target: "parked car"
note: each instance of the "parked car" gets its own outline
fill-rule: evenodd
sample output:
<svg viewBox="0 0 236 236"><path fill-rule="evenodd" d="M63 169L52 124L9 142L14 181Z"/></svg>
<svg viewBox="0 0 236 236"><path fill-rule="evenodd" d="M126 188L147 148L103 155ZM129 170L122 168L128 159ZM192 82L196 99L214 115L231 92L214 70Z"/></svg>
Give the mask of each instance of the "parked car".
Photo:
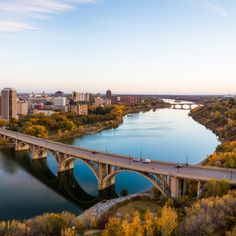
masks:
<svg viewBox="0 0 236 236"><path fill-rule="evenodd" d="M140 162L142 160L139 158L133 158L133 162Z"/></svg>
<svg viewBox="0 0 236 236"><path fill-rule="evenodd" d="M96 151L92 151L92 154L97 154L97 152Z"/></svg>

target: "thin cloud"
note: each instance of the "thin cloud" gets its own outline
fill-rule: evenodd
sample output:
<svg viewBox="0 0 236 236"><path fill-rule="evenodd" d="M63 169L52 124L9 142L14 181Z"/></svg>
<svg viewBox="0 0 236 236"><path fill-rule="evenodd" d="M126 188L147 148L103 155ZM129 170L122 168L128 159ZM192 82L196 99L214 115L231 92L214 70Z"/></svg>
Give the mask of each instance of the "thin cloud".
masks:
<svg viewBox="0 0 236 236"><path fill-rule="evenodd" d="M225 9L221 6L214 3L210 1L207 1L207 5L209 9L210 10L216 13L221 16L226 17L230 16L229 15L229 14L226 9Z"/></svg>
<svg viewBox="0 0 236 236"><path fill-rule="evenodd" d="M38 28L32 27L34 26L28 24L15 22L13 21L0 21L0 33L1 31L4 32L11 32L15 31L30 30L35 30Z"/></svg>
<svg viewBox="0 0 236 236"><path fill-rule="evenodd" d="M185 2L193 6L214 14L216 14L222 17L229 17L230 14L229 13L227 9L226 9L222 6L217 3L213 0L182 0Z"/></svg>
<svg viewBox="0 0 236 236"><path fill-rule="evenodd" d="M7 32L11 31L28 30L33 30L37 28L30 24L25 22L28 22L30 18L41 20L50 19L51 15L59 13L68 11L73 9L79 4L91 4L96 3L97 0L38 0L8 0L4 2L0 2L0 10L1 14L0 21L0 31L4 31Z"/></svg>

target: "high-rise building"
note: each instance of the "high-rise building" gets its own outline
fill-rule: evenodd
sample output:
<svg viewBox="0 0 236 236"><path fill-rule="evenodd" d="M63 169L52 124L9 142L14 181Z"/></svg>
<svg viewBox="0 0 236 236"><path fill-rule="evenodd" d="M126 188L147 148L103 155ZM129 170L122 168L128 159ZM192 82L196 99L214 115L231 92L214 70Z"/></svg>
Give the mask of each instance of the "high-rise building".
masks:
<svg viewBox="0 0 236 236"><path fill-rule="evenodd" d="M66 98L64 97L55 97L54 100L54 106L59 107L67 106L66 105Z"/></svg>
<svg viewBox="0 0 236 236"><path fill-rule="evenodd" d="M19 99L17 102L17 114L20 115L27 115L28 113L28 109L29 109L28 105L28 101L27 101L23 99Z"/></svg>
<svg viewBox="0 0 236 236"><path fill-rule="evenodd" d="M106 93L106 98L107 100L111 100L112 95L112 91L111 90L107 90Z"/></svg>
<svg viewBox="0 0 236 236"><path fill-rule="evenodd" d="M64 97L64 92L60 91L55 92L55 95L53 96L58 97Z"/></svg>
<svg viewBox="0 0 236 236"><path fill-rule="evenodd" d="M17 118L17 93L15 89L11 88L6 88L2 90L1 95L1 117L4 119L9 120L12 118Z"/></svg>
<svg viewBox="0 0 236 236"><path fill-rule="evenodd" d="M72 95L72 99L75 101L89 103L91 103L92 99L92 95L89 93L83 93L73 92Z"/></svg>
<svg viewBox="0 0 236 236"><path fill-rule="evenodd" d="M78 101L79 99L79 93L75 91L73 91L72 94L72 98L74 101Z"/></svg>

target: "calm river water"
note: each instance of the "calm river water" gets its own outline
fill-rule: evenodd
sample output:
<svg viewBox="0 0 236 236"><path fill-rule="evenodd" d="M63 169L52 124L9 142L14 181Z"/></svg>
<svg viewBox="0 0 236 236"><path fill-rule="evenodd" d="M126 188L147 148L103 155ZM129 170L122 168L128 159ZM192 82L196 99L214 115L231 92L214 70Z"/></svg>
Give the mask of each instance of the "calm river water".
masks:
<svg viewBox="0 0 236 236"><path fill-rule="evenodd" d="M46 212L53 212L70 211L76 214L80 213L97 201L97 181L87 166L80 161L75 161L75 167L73 173L69 173L62 176L57 176L57 164L53 157L49 153L47 161L32 161L30 156L27 152L15 154L13 150L0 150L0 219L25 219ZM214 151L219 142L217 138L212 132L196 122L189 115L187 110L161 109L159 110L129 115L124 118L124 123L116 129L106 130L96 134L87 135L79 139L67 140L70 144L100 151L105 151L139 157L146 157L151 159L175 162L187 162L195 164L200 162ZM137 174L125 172L120 174L116 177L115 191L118 195L122 188L127 188L129 193L141 192L149 189L151 185L147 180Z"/></svg>

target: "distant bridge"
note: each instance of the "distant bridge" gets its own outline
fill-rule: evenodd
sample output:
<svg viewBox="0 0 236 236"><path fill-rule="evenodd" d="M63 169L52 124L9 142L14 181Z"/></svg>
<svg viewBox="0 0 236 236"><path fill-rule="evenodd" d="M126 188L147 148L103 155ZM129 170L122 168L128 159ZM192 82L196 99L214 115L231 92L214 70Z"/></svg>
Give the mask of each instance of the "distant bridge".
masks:
<svg viewBox="0 0 236 236"><path fill-rule="evenodd" d="M135 172L143 176L151 182L164 196L177 198L186 193L186 180L194 180L198 182L198 197L202 190L202 183L210 180L214 178L218 180L227 180L232 185L236 185L236 169L230 169L211 167L206 167L195 165L187 165L181 168L176 168L176 163L153 161L151 163L135 162L130 157L111 153L97 152L90 150L60 143L35 137L1 128L0 129L0 138L4 139L11 143L14 143L16 151L31 150L33 160L47 158L47 153L48 151L52 153L56 160L58 165L58 172L68 171L74 168L74 160L79 159L86 163L97 179L98 183L98 189L101 190L107 189L115 184L115 176L124 171Z"/></svg>
<svg viewBox="0 0 236 236"><path fill-rule="evenodd" d="M174 109L189 110L190 110L194 107L192 106L200 106L194 103L171 103L171 108Z"/></svg>

